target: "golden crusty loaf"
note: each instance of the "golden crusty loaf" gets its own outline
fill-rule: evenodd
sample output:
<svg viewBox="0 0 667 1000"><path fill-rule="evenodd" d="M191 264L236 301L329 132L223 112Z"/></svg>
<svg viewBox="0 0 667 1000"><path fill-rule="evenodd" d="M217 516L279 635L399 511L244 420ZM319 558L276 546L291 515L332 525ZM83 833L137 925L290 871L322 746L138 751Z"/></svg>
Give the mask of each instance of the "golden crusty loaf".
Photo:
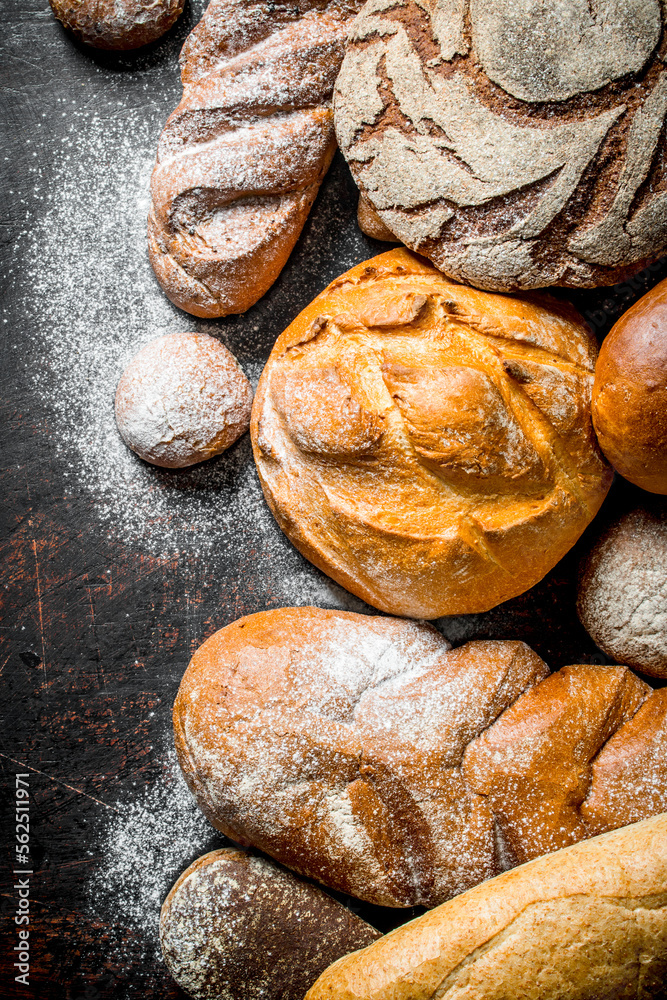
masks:
<svg viewBox="0 0 667 1000"><path fill-rule="evenodd" d="M82 43L98 48L110 50L128 50L137 48L155 41L171 27L182 13L185 0L49 0L54 14Z"/></svg>
<svg viewBox="0 0 667 1000"><path fill-rule="evenodd" d="M210 821L233 840L259 848L296 871L370 902L391 906L434 905L510 867L595 834L667 810L667 689L655 692L624 667L570 666L549 677L546 665L526 644L515 641L477 641L453 650L436 630L424 623L308 608L287 608L244 617L217 632L198 649L184 675L174 707L175 746L187 783Z"/></svg>
<svg viewBox="0 0 667 1000"><path fill-rule="evenodd" d="M608 489L612 474L599 452L590 420L590 395L596 348L573 309L550 299L508 297L480 292L450 282L423 259L399 248L352 268L321 293L278 338L261 378L253 407L251 430L255 458L265 497L282 530L306 557L350 591L384 612L422 618L484 611L530 588L567 552L596 513Z"/></svg>
<svg viewBox="0 0 667 1000"><path fill-rule="evenodd" d="M643 297L621 316L603 342L596 365L592 401L593 423L602 449L613 466L628 480L647 491L667 495L667 278Z"/></svg>
<svg viewBox="0 0 667 1000"><path fill-rule="evenodd" d="M646 1000L664 998L667 981L667 815L661 815L559 851L487 882L390 933L366 949L342 958L323 974L308 993L306 1000L501 1000L612 1000Z"/></svg>
<svg viewBox="0 0 667 1000"><path fill-rule="evenodd" d="M304 993L335 959L375 941L381 934L321 889L294 876L266 859L243 851L227 848L212 852L196 860L179 878L161 907L160 936L163 956L175 981L195 1000L303 1000Z"/></svg>
<svg viewBox="0 0 667 1000"><path fill-rule="evenodd" d="M361 3L356 0L303 0L269 3L264 0L212 0L202 19L186 41L181 56L183 99L170 117L161 136L151 184L152 205L149 217L149 254L155 273L166 294L177 305L196 316L211 317L244 312L266 292L282 269L300 233L335 150L331 93L342 57L345 34Z"/></svg>

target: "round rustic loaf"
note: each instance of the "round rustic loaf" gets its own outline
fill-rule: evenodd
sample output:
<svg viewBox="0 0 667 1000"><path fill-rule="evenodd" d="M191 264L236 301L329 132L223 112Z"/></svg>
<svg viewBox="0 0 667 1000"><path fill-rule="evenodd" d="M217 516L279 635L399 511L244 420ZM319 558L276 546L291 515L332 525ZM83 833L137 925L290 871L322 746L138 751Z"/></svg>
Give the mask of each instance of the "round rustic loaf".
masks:
<svg viewBox="0 0 667 1000"><path fill-rule="evenodd" d="M450 282L424 260L400 248L350 269L319 295L278 338L258 385L251 426L254 454L265 497L282 530L309 560L367 603L390 613L423 618L485 611L533 586L570 549L597 511L610 485L611 472L599 453L590 418L590 395L596 347L575 311L555 301L484 294Z"/></svg>
<svg viewBox="0 0 667 1000"><path fill-rule="evenodd" d="M380 938L380 933L318 888L291 875L268 860L234 849L219 849L198 859L182 874L163 903L160 921L160 938L165 961L177 984L196 1000L303 1000L304 994L331 962Z"/></svg>
<svg viewBox="0 0 667 1000"><path fill-rule="evenodd" d="M177 754L187 782L208 820L238 843L254 845L294 870L369 902L391 906L434 905L512 866L610 828L667 810L667 689L655 692L624 667L572 666L553 674L531 649L519 641L474 641L454 650L433 627L405 620L295 607L246 616L214 634L196 652L181 683L173 712Z"/></svg>
<svg viewBox="0 0 667 1000"><path fill-rule="evenodd" d="M568 848L495 878L401 927L364 950L337 961L314 985L304 1000L506 1000L612 1000L664 1000L667 977L667 815L662 815Z"/></svg>
<svg viewBox="0 0 667 1000"><path fill-rule="evenodd" d="M601 447L609 461L628 480L647 491L667 495L667 278L644 296L619 319L603 342L596 365L592 399L593 424Z"/></svg>
<svg viewBox="0 0 667 1000"><path fill-rule="evenodd" d="M667 108L666 44L663 35L665 8L659 0L531 0L368 0L356 21L336 85L334 103L337 138L362 194L392 233L408 246L427 256L449 276L482 288L505 291L556 284L585 287L612 283L628 270L664 252L667 242L666 146L662 139Z"/></svg>
<svg viewBox="0 0 667 1000"><path fill-rule="evenodd" d="M667 513L637 509L616 520L594 546L582 566L577 605L580 619L596 643L610 656L643 672L660 677L667 677Z"/></svg>
<svg viewBox="0 0 667 1000"><path fill-rule="evenodd" d="M183 11L184 0L49 0L55 16L84 43L97 48L111 50L128 50L138 48L156 40L171 28Z"/></svg>
<svg viewBox="0 0 667 1000"><path fill-rule="evenodd" d="M221 342L205 334L183 333L166 335L151 341L130 361L118 384L115 400L116 421L121 435L130 448L143 459L156 465L169 468L185 467L200 462L224 451L248 429L252 397L250 384L233 356Z"/></svg>

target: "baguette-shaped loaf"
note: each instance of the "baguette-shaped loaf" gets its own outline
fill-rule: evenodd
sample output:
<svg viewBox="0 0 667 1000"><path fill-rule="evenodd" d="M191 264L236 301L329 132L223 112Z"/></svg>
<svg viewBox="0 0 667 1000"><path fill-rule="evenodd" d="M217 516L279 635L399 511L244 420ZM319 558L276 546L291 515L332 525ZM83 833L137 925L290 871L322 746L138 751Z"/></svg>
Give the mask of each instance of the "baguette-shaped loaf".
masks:
<svg viewBox="0 0 667 1000"><path fill-rule="evenodd" d="M149 254L155 273L166 294L176 305L197 316L212 317L244 312L268 290L282 269L302 229L336 147L331 106L332 88L342 59L345 36L362 0L300 0L288 3L262 0L212 0L181 52L183 98L167 122L159 142L157 160L151 181L152 205L149 217Z"/></svg>
<svg viewBox="0 0 667 1000"><path fill-rule="evenodd" d="M434 628L410 621L309 608L287 608L244 617L216 633L199 648L183 678L174 708L175 745L185 777L202 810L216 827L237 842L254 845L286 865L333 888L377 904L393 906L433 906L513 866L609 829L667 811L667 688L656 692L623 666L571 665L550 676L544 662L522 641L476 641L454 649Z"/></svg>
<svg viewBox="0 0 667 1000"><path fill-rule="evenodd" d="M318 979L305 1000L508 1000L626 1000L664 997L667 980L667 815L663 814L565 849L508 872L473 889L392 932L369 947L339 960Z"/></svg>

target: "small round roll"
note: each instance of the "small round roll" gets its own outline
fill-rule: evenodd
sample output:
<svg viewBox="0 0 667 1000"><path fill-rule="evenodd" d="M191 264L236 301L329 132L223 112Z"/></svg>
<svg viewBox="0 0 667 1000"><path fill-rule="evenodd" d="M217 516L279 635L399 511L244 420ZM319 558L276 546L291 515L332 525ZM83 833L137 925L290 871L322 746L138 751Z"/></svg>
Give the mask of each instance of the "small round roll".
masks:
<svg viewBox="0 0 667 1000"><path fill-rule="evenodd" d="M225 451L248 429L252 399L250 383L227 348L212 336L196 333L182 333L164 336L151 341L130 362L119 381L115 402L116 419L119 431L128 446L145 461L166 468L187 467Z"/></svg>
<svg viewBox="0 0 667 1000"><path fill-rule="evenodd" d="M634 484L652 493L667 494L667 278L643 297L618 320L602 345L596 365L592 401L592 415L594 427L603 452L620 474Z"/></svg>
<svg viewBox="0 0 667 1000"><path fill-rule="evenodd" d="M183 11L184 0L50 0L51 7L57 19L83 43L96 48L107 50L131 50L148 44L158 39L172 27Z"/></svg>
<svg viewBox="0 0 667 1000"><path fill-rule="evenodd" d="M614 522L593 548L583 564L579 587L577 608L581 621L598 646L617 661L654 676L667 678L667 513L661 514L638 508Z"/></svg>
<svg viewBox="0 0 667 1000"><path fill-rule="evenodd" d="M175 981L195 1000L245 1000L256 997L265 1000L299 1000L329 964L344 955L373 943L381 934L321 890L293 876L266 859L233 849L222 849L210 853L197 860L180 876L163 904L160 922L160 936L164 958Z"/></svg>

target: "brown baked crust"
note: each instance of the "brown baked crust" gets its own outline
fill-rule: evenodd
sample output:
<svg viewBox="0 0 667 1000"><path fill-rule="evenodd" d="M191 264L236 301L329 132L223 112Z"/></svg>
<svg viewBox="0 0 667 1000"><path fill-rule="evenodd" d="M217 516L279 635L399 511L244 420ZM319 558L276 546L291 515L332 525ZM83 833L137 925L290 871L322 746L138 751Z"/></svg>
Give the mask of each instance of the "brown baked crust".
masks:
<svg viewBox="0 0 667 1000"><path fill-rule="evenodd" d="M603 342L596 365L592 401L593 424L602 450L613 466L629 481L652 493L667 494L667 278L643 297L622 315Z"/></svg>
<svg viewBox="0 0 667 1000"><path fill-rule="evenodd" d="M582 564L577 597L577 610L582 623L599 647L613 659L650 675L667 678L667 511L637 508L614 520L594 545Z"/></svg>
<svg viewBox="0 0 667 1000"><path fill-rule="evenodd" d="M183 100L169 118L161 137L151 184L152 200L148 230L150 259L160 284L174 304L197 316L212 317L245 312L267 291L282 269L302 229L335 150L331 93L342 56L345 35L361 0L297 0L289 3L264 0L212 0L202 19L185 42L181 55Z"/></svg>
<svg viewBox="0 0 667 1000"><path fill-rule="evenodd" d="M189 332L167 335L150 341L129 363L119 381L115 398L115 412L118 429L126 444L144 460L165 468L183 468L208 459L223 452L248 430L252 398L251 385L232 354L221 342L206 334Z"/></svg>
<svg viewBox="0 0 667 1000"><path fill-rule="evenodd" d="M246 1000L259 995L266 1000L301 1000L320 973L341 956L368 945L382 935L320 889L291 875L265 858L227 847L210 853L196 860L179 878L163 903L160 920L160 937L164 959L175 981L195 1000L223 997L227 1000Z"/></svg>
<svg viewBox="0 0 667 1000"><path fill-rule="evenodd" d="M590 391L596 346L574 309L549 298L496 296L454 284L423 259L401 247L358 265L335 281L303 310L277 341L261 377L253 407L251 430L255 459L266 500L282 529L305 557L353 593L384 612L422 618L484 611L532 587L572 546L598 510L611 483L611 472L599 453L590 419Z"/></svg>
<svg viewBox="0 0 667 1000"><path fill-rule="evenodd" d="M148 44L156 40L169 30L183 12L184 0L49 0L55 16L85 44L105 50L131 50Z"/></svg>
<svg viewBox="0 0 667 1000"><path fill-rule="evenodd" d="M565 1000L622 997L632 1000L664 1000L667 977L667 815L662 815L589 840L527 864L473 889L392 932L363 951L341 959L323 974L307 995L306 1000L476 1000Z"/></svg>
<svg viewBox="0 0 667 1000"><path fill-rule="evenodd" d="M591 6L583 0L493 0L461 0L425 3L420 0L368 0L352 29L334 95L336 135L362 195L399 240L426 256L451 277L487 290L508 291L552 285L587 287L614 283L664 252L667 242L667 152L664 140L667 115L665 8L659 0L611 0Z"/></svg>
<svg viewBox="0 0 667 1000"><path fill-rule="evenodd" d="M525 643L510 641L471 642L455 650L428 624L302 607L248 615L216 633L199 648L183 678L174 708L175 745L184 776L204 813L219 830L241 844L253 844L292 869L362 899L387 906L434 905L507 868L614 826L667 809L667 721L663 698L623 667L574 666L549 677L547 667ZM642 791L623 788L623 780L642 767Z"/></svg>
<svg viewBox="0 0 667 1000"><path fill-rule="evenodd" d="M367 201L361 196L358 202L358 213L357 211L358 225L364 234L374 239L395 242L399 242L393 234L382 221Z"/></svg>

